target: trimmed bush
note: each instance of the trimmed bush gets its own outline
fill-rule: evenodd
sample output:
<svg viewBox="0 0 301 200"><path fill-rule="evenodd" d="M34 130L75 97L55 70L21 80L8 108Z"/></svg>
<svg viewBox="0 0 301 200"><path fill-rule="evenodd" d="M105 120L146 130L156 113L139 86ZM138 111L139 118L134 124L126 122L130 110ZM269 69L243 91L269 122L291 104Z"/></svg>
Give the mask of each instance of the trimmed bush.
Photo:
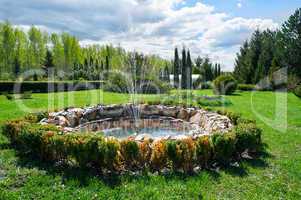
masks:
<svg viewBox="0 0 301 200"><path fill-rule="evenodd" d="M152 153L152 149L151 144L152 146L152 140L150 139L148 139L143 141L139 144L140 160L140 166L144 167L148 167L150 163Z"/></svg>
<svg viewBox="0 0 301 200"><path fill-rule="evenodd" d="M251 84L238 84L237 89L243 91L251 91L256 89L256 86Z"/></svg>
<svg viewBox="0 0 301 200"><path fill-rule="evenodd" d="M235 134L231 133L229 133L223 134L217 133L212 136L212 140L214 151L214 157L216 161L223 165L228 165L235 151L235 142L236 144Z"/></svg>
<svg viewBox="0 0 301 200"><path fill-rule="evenodd" d="M25 91L25 92L21 94L20 99L31 99L32 97L32 91Z"/></svg>
<svg viewBox="0 0 301 200"><path fill-rule="evenodd" d="M262 143L261 138L261 129L257 128L255 124L256 123L240 123L236 128L235 126L236 142L236 150L240 153L244 152L245 151L254 152L259 151Z"/></svg>
<svg viewBox="0 0 301 200"><path fill-rule="evenodd" d="M208 168L209 164L210 159L211 160L213 152L213 147L212 142L209 136L203 136L199 138L198 139L196 142L196 153L197 161L202 167L207 168Z"/></svg>
<svg viewBox="0 0 301 200"><path fill-rule="evenodd" d="M167 160L168 158L166 150L166 144L164 140L159 140L155 142L154 141L152 148L151 162L151 166L153 170L159 171L165 167L167 166Z"/></svg>
<svg viewBox="0 0 301 200"><path fill-rule="evenodd" d="M218 77L213 81L214 87L214 91L216 94L223 95L230 95L235 92L235 91L237 87L237 83L235 79L232 76L228 75L222 75Z"/></svg>
<svg viewBox="0 0 301 200"><path fill-rule="evenodd" d="M124 140L120 142L120 150L122 157L124 164L125 162L125 167L129 169L133 169L134 167L138 165L140 155L139 154L139 148L138 143L132 140Z"/></svg>
<svg viewBox="0 0 301 200"><path fill-rule="evenodd" d="M0 92L13 93L23 93L26 91L31 91L35 93L44 92L42 93L52 92L71 91L82 90L97 89L102 87L103 83L102 81L70 81L26 81L22 82L6 81L0 81Z"/></svg>
<svg viewBox="0 0 301 200"><path fill-rule="evenodd" d="M117 171L121 170L120 145L118 141L119 140L113 139L109 139L106 141L105 152L105 156L104 163L106 168L111 171Z"/></svg>

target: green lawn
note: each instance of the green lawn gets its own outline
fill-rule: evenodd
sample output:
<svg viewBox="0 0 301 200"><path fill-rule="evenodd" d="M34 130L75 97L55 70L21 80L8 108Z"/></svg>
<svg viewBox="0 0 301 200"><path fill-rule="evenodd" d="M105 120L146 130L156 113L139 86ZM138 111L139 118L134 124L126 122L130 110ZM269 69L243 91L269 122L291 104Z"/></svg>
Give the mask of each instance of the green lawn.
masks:
<svg viewBox="0 0 301 200"><path fill-rule="evenodd" d="M36 161L30 161L16 155L16 151L9 147L7 139L0 133L0 199L197 199L202 197L206 199L301 199L301 100L291 94L267 92L240 92L226 98L233 103L225 108L240 113L245 117L255 119L263 130L263 139L268 146L266 155L260 160L246 161L241 163L240 167L234 167L216 172L208 171L203 171L197 175L189 177L184 177L180 175L158 176L151 175L145 176L97 177L91 172L74 169L62 169L54 167L49 167ZM53 109L62 108L68 106L82 106L96 104L100 102L105 104L129 102L132 97L124 94L104 93L98 90L50 94L54 97L48 102L48 94L34 94L33 99L23 100L23 104L34 110L46 110L48 103L53 104ZM0 96L0 124L5 120L21 117L26 113L18 107L20 100L8 101L4 96ZM139 95L139 99L163 99L153 95ZM287 128L280 132L273 128L285 128L284 117L287 107ZM210 90L194 91L199 94L213 94ZM275 111L277 102L281 102L279 109ZM275 121L267 124L262 119ZM287 102L287 106L283 106Z"/></svg>

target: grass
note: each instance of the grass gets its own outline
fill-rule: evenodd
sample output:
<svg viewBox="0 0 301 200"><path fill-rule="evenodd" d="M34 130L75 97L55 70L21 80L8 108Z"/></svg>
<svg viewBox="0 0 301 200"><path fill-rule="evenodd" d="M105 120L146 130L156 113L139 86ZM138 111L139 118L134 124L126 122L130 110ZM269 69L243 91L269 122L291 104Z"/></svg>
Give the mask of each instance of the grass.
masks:
<svg viewBox="0 0 301 200"><path fill-rule="evenodd" d="M225 98L233 103L225 108L240 113L245 117L257 120L258 124L264 131L263 136L264 141L268 146L266 155L260 160L243 161L239 167L233 167L216 172L210 171L203 171L194 176L186 177L180 174L176 174L165 176L146 175L142 176L133 176L127 175L120 177L113 176L109 177L99 177L92 172L75 169L68 169L57 167L51 167L46 164L18 156L15 150L10 147L7 139L0 133L0 199L202 199L301 199L301 106L301 101L292 94L267 92L239 92L234 95ZM105 104L118 103L123 103L131 100L131 96L123 94L108 93L97 90L91 91L77 91L66 93L59 93L49 94L52 98L48 101L48 94L33 94L32 99L8 101L5 96L0 96L0 123L8 119L14 119L22 116L27 113L18 106L20 102L35 111L46 110L49 103L53 105L50 110L62 108L68 106L82 106L96 104L100 102ZM138 99L163 99L153 95L138 95ZM201 95L211 95L213 91L207 90L194 92ZM284 117L287 108L287 128L279 132L279 128L285 128ZM281 101L285 105L276 106ZM275 107L281 108L275 111ZM215 109L222 109L222 106Z"/></svg>

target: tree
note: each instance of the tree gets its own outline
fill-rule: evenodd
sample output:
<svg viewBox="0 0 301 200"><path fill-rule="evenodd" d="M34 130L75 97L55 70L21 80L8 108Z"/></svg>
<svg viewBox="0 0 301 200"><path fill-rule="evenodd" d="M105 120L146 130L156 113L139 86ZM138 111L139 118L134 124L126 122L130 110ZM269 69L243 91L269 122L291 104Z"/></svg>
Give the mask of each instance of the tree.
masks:
<svg viewBox="0 0 301 200"><path fill-rule="evenodd" d="M1 62L2 70L0 70L0 75L2 75L4 73L12 73L14 68L13 68L15 53L14 48L15 50L16 41L14 31L11 24L9 22L5 22L3 25L1 30L2 40L0 44L1 44L1 56L2 64Z"/></svg>
<svg viewBox="0 0 301 200"><path fill-rule="evenodd" d="M174 87L177 88L179 87L179 82L180 66L180 61L178 53L178 49L176 48L175 47L174 63L173 62L174 66Z"/></svg>
<svg viewBox="0 0 301 200"><path fill-rule="evenodd" d="M186 61L187 65L187 75L186 79L187 81L186 85L187 84L186 88L191 89L192 87L192 63L190 55L190 51L188 49L187 56L187 63Z"/></svg>
<svg viewBox="0 0 301 200"><path fill-rule="evenodd" d="M29 31L28 33L29 37L29 41L28 58L28 66L34 69L36 69L40 68L43 64L45 59L46 53L46 47L47 39L47 35L42 33L40 30L33 26L32 26Z"/></svg>
<svg viewBox="0 0 301 200"><path fill-rule="evenodd" d="M187 89L187 66L186 62L187 62L186 56L186 52L185 48L183 48L182 53L182 60L181 65L182 63L181 67L182 71L181 75L182 73L181 80L181 88L183 89Z"/></svg>
<svg viewBox="0 0 301 200"><path fill-rule="evenodd" d="M281 45L284 52L284 57L285 63L288 67L289 72L292 73L297 74L300 78L301 76L301 8L300 8L296 10L294 14L290 16L288 20L282 25L281 34L281 38L282 40Z"/></svg>

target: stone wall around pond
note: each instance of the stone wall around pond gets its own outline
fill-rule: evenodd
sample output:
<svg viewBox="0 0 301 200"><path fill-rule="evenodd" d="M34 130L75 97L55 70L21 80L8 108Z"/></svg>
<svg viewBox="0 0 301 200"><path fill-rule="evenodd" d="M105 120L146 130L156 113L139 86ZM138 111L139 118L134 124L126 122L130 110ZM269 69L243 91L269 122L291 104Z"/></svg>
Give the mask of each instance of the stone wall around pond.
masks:
<svg viewBox="0 0 301 200"><path fill-rule="evenodd" d="M151 105L143 104L136 105L130 104L126 104L124 105L99 105L91 107L81 108L70 108L57 112L49 113L48 118L41 120L40 124L54 124L61 128L65 132L73 132L82 130L97 131L101 131L99 127L106 127L103 125L107 124L106 128L112 126L118 126L117 121L123 121L122 119L158 119L162 121L168 119L173 122L175 126L186 125L184 126L189 126L189 135L195 137L206 135L216 132L224 133L229 131L233 126L229 118L214 112L198 108L186 108L178 106ZM186 136L179 136L175 139L181 138ZM97 126L98 128L92 128Z"/></svg>

